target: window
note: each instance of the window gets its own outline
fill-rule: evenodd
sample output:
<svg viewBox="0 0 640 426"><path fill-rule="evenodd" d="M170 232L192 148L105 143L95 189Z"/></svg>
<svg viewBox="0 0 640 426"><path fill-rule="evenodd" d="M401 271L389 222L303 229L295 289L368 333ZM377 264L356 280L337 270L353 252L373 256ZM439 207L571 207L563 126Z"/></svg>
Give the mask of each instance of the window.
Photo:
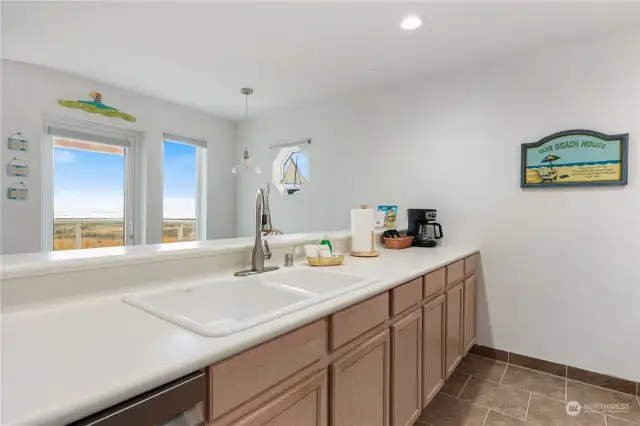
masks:
<svg viewBox="0 0 640 426"><path fill-rule="evenodd" d="M300 191L303 186L307 184L309 176L309 160L306 154L296 147L290 148L282 148L274 161L274 184L279 189L282 194L294 194Z"/></svg>
<svg viewBox="0 0 640 426"><path fill-rule="evenodd" d="M133 137L100 133L85 129L68 126L50 124L45 126L46 132L45 173L52 175L52 179L45 179L45 188L43 188L43 203L47 232L43 233L43 249L48 250L65 250L120 246L133 244L133 196L134 162ZM46 164L53 165L50 173Z"/></svg>
<svg viewBox="0 0 640 426"><path fill-rule="evenodd" d="M206 204L204 187L205 177L205 170L206 140L189 138L173 134L165 133L164 138L163 219L162 242L166 243L199 240L206 239L204 208Z"/></svg>

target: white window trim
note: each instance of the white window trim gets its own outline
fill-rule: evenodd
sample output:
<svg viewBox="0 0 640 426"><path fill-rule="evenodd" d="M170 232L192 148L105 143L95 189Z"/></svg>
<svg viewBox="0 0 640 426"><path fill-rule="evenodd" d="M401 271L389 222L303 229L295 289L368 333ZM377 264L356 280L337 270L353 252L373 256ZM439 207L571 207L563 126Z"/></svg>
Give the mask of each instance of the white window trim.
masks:
<svg viewBox="0 0 640 426"><path fill-rule="evenodd" d="M196 216L196 240L203 241L207 239L207 141L203 139L185 136L175 133L167 132L163 132L163 148L165 142L179 143L196 147ZM164 166L164 148L163 150L163 164ZM163 198L163 208L164 206L164 196Z"/></svg>
<svg viewBox="0 0 640 426"><path fill-rule="evenodd" d="M41 200L41 251L53 251L54 211L54 200L53 185L54 175L53 136L49 134L49 126L79 132L104 138L125 139L130 143L130 147L125 147L125 175L124 242L125 246L137 244L141 242L136 230L142 228L142 224L137 220L136 213L137 208L136 195L139 191L136 185L136 160L139 148L136 142L136 133L89 122L77 120L45 117L43 121L43 130Z"/></svg>

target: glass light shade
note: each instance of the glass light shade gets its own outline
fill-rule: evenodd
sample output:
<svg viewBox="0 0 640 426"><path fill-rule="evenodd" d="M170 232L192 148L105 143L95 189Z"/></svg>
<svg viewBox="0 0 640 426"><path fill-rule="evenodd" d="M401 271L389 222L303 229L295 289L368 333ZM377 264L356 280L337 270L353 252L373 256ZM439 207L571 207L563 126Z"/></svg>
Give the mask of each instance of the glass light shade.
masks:
<svg viewBox="0 0 640 426"><path fill-rule="evenodd" d="M261 172L259 167L253 164L249 156L248 150L245 148L243 157L240 162L240 163L233 167L232 172L235 174L239 172L252 172L256 174L260 174Z"/></svg>

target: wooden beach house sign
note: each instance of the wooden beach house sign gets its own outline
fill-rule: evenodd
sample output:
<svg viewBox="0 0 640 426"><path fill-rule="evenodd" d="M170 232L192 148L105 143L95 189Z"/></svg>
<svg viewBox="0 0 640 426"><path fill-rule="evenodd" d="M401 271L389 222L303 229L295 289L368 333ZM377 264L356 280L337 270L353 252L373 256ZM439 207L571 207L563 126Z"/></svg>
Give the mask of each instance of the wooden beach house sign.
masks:
<svg viewBox="0 0 640 426"><path fill-rule="evenodd" d="M604 185L627 185L627 170L628 134L609 135L589 130L569 130L550 135L537 142L521 144L521 188L536 187L595 186Z"/></svg>

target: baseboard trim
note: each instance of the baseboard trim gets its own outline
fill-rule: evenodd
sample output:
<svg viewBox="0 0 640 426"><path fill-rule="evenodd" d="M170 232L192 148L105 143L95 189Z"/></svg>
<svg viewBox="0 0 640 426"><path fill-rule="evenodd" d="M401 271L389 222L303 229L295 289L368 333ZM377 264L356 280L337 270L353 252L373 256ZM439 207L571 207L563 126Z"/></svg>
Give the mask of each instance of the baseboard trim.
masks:
<svg viewBox="0 0 640 426"><path fill-rule="evenodd" d="M640 382L636 382L612 376L590 371L567 365L561 364L512 352L476 344L470 349L469 353L474 355L499 361L534 370L543 372L576 381L635 396L640 398Z"/></svg>

